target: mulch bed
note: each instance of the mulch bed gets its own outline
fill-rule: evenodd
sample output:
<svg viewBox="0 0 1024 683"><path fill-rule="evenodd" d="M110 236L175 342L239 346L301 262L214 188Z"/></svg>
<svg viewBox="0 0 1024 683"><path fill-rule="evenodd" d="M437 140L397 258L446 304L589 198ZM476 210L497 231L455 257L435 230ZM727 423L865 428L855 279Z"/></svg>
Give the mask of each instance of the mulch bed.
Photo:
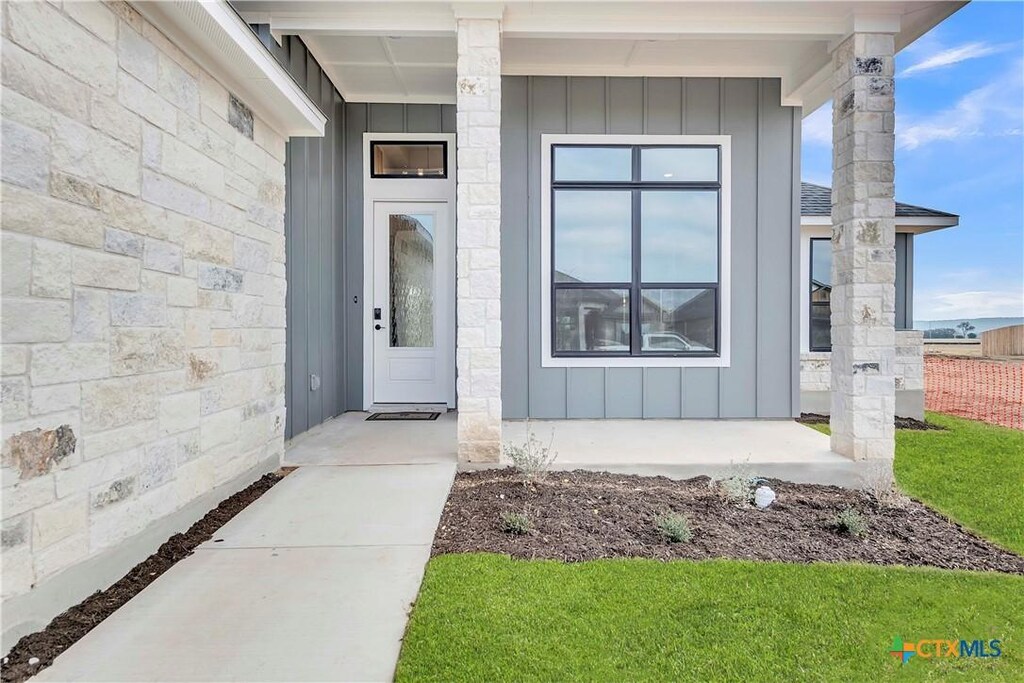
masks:
<svg viewBox="0 0 1024 683"><path fill-rule="evenodd" d="M921 430L933 430L946 431L946 428L935 424L913 418L896 416L894 421L896 429ZM807 425L829 424L829 416L815 413L801 413L801 417L797 418L797 422Z"/></svg>
<svg viewBox="0 0 1024 683"><path fill-rule="evenodd" d="M209 540L227 522L276 484L294 468L287 468L267 474L246 488L227 498L184 532L171 537L153 553L106 590L98 591L53 619L44 630L24 636L1 661L0 678L4 683L24 681L49 666L57 657L179 561L192 554L196 547ZM38 662L29 665L30 658L38 658Z"/></svg>
<svg viewBox="0 0 1024 683"><path fill-rule="evenodd" d="M664 477L646 477L582 471L552 472L544 482L526 488L515 469L458 473L443 513L431 553L494 552L525 559L545 558L573 562L602 558L639 557L665 560L723 558L787 562L856 562L883 565L931 566L946 569L981 570L1024 574L1024 558L993 545L917 502L905 499L885 505L868 493L835 487L766 480L779 496L765 510L728 500L705 476L678 482ZM694 534L689 542L668 543L655 528L658 519L668 513L684 513ZM868 532L859 537L842 532L835 527L835 516L849 507L859 512L868 523ZM501 514L525 512L532 529L522 536L504 532Z"/></svg>

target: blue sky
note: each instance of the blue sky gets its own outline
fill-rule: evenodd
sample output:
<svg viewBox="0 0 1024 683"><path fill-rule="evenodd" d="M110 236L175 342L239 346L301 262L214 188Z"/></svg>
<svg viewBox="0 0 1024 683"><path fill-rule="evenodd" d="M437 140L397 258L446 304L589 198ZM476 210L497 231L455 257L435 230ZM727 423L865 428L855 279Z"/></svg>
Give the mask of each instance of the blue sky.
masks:
<svg viewBox="0 0 1024 683"><path fill-rule="evenodd" d="M1024 59L1024 3L974 1L898 54L896 62L896 196L898 200L961 215L960 227L915 237L914 319L920 320L998 316L1024 316ZM831 108L828 104L804 119L803 179L831 186Z"/></svg>

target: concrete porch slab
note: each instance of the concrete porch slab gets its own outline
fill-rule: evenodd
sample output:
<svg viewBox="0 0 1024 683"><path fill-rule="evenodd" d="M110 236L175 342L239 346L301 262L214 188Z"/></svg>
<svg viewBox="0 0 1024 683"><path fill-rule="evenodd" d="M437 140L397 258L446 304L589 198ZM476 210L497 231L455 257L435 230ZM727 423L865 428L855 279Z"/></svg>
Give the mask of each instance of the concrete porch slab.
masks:
<svg viewBox="0 0 1024 683"><path fill-rule="evenodd" d="M506 444L523 444L531 432L543 445L549 444L559 454L553 469L567 470L583 469L684 478L705 475L716 477L727 476L742 469L756 475L798 482L861 486L863 466L831 451L829 437L792 420L550 420L504 421L503 440Z"/></svg>
<svg viewBox="0 0 1024 683"><path fill-rule="evenodd" d="M457 462L456 429L456 412L444 413L433 421L366 421L367 412L348 412L321 425L291 440L286 446L284 465L369 465L449 462Z"/></svg>
<svg viewBox="0 0 1024 683"><path fill-rule="evenodd" d="M221 528L213 540L203 544L202 548L221 548L349 546L395 546L430 543L453 479L455 469L452 463L402 465L399 474L394 466L306 467L292 473L272 489L274 497L264 496Z"/></svg>
<svg viewBox="0 0 1024 683"><path fill-rule="evenodd" d="M408 610L417 593L430 546L397 547L205 549L182 561L82 639L33 680L50 681L391 681L399 653Z"/></svg>

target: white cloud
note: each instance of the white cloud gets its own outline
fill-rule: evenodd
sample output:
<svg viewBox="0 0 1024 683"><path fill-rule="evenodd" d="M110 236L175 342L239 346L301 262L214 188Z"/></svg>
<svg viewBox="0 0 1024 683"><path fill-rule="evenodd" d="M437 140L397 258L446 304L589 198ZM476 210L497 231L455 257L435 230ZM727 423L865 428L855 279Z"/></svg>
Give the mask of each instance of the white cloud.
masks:
<svg viewBox="0 0 1024 683"><path fill-rule="evenodd" d="M804 144L817 144L831 147L832 141L832 109L831 104L827 103L802 120L802 140Z"/></svg>
<svg viewBox="0 0 1024 683"><path fill-rule="evenodd" d="M936 290L915 292L914 318L920 320L942 320L962 318L995 317L1011 317L1024 316L1024 292L1019 282L1004 289L972 291L948 291Z"/></svg>
<svg viewBox="0 0 1024 683"><path fill-rule="evenodd" d="M951 66L961 62L1003 52L1012 46L1006 45L992 45L981 42L973 42L939 51L900 72L899 76L906 76Z"/></svg>
<svg viewBox="0 0 1024 683"><path fill-rule="evenodd" d="M1016 62L1012 70L1000 78L965 95L952 107L923 116L897 115L896 145L902 149L914 149L934 141L957 140L982 136L992 137L997 136L1020 135L1022 111L1022 93L1021 62Z"/></svg>

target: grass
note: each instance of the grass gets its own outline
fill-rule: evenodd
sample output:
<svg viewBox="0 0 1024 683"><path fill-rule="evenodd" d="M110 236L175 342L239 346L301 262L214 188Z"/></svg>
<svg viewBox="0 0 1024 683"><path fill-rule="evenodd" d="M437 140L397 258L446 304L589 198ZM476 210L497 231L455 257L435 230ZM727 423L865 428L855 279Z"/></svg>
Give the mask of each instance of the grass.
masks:
<svg viewBox="0 0 1024 683"><path fill-rule="evenodd" d="M566 564L550 561L523 561L487 554L440 556L431 560L408 628L397 672L398 681L531 680L743 680L858 681L919 680L1024 681L1024 578L997 574L841 564L803 565L730 561L660 562L638 559ZM1017 431L930 413L928 419L949 431L897 431L896 480L907 493L1008 548L1024 553L1024 435ZM1001 639L1003 656L991 659L912 659L903 666L886 652L896 636L912 642L921 639Z"/></svg>
<svg viewBox="0 0 1024 683"><path fill-rule="evenodd" d="M397 674L398 681L621 680L797 680L801 681L970 680L1024 680L1024 578L1004 575L851 565L792 565L733 561L665 562L636 559L567 564L551 561L523 561L486 553L440 556L431 561L407 632ZM1002 639L1003 656L995 659L913 659L904 667L886 652L897 635L907 640L931 638Z"/></svg>
<svg viewBox="0 0 1024 683"><path fill-rule="evenodd" d="M976 532L1017 553L1024 554L1024 435L1021 431L929 412L926 420L947 429L943 431L897 430L894 469L897 482L906 493ZM812 425L818 430L828 434L828 425Z"/></svg>

